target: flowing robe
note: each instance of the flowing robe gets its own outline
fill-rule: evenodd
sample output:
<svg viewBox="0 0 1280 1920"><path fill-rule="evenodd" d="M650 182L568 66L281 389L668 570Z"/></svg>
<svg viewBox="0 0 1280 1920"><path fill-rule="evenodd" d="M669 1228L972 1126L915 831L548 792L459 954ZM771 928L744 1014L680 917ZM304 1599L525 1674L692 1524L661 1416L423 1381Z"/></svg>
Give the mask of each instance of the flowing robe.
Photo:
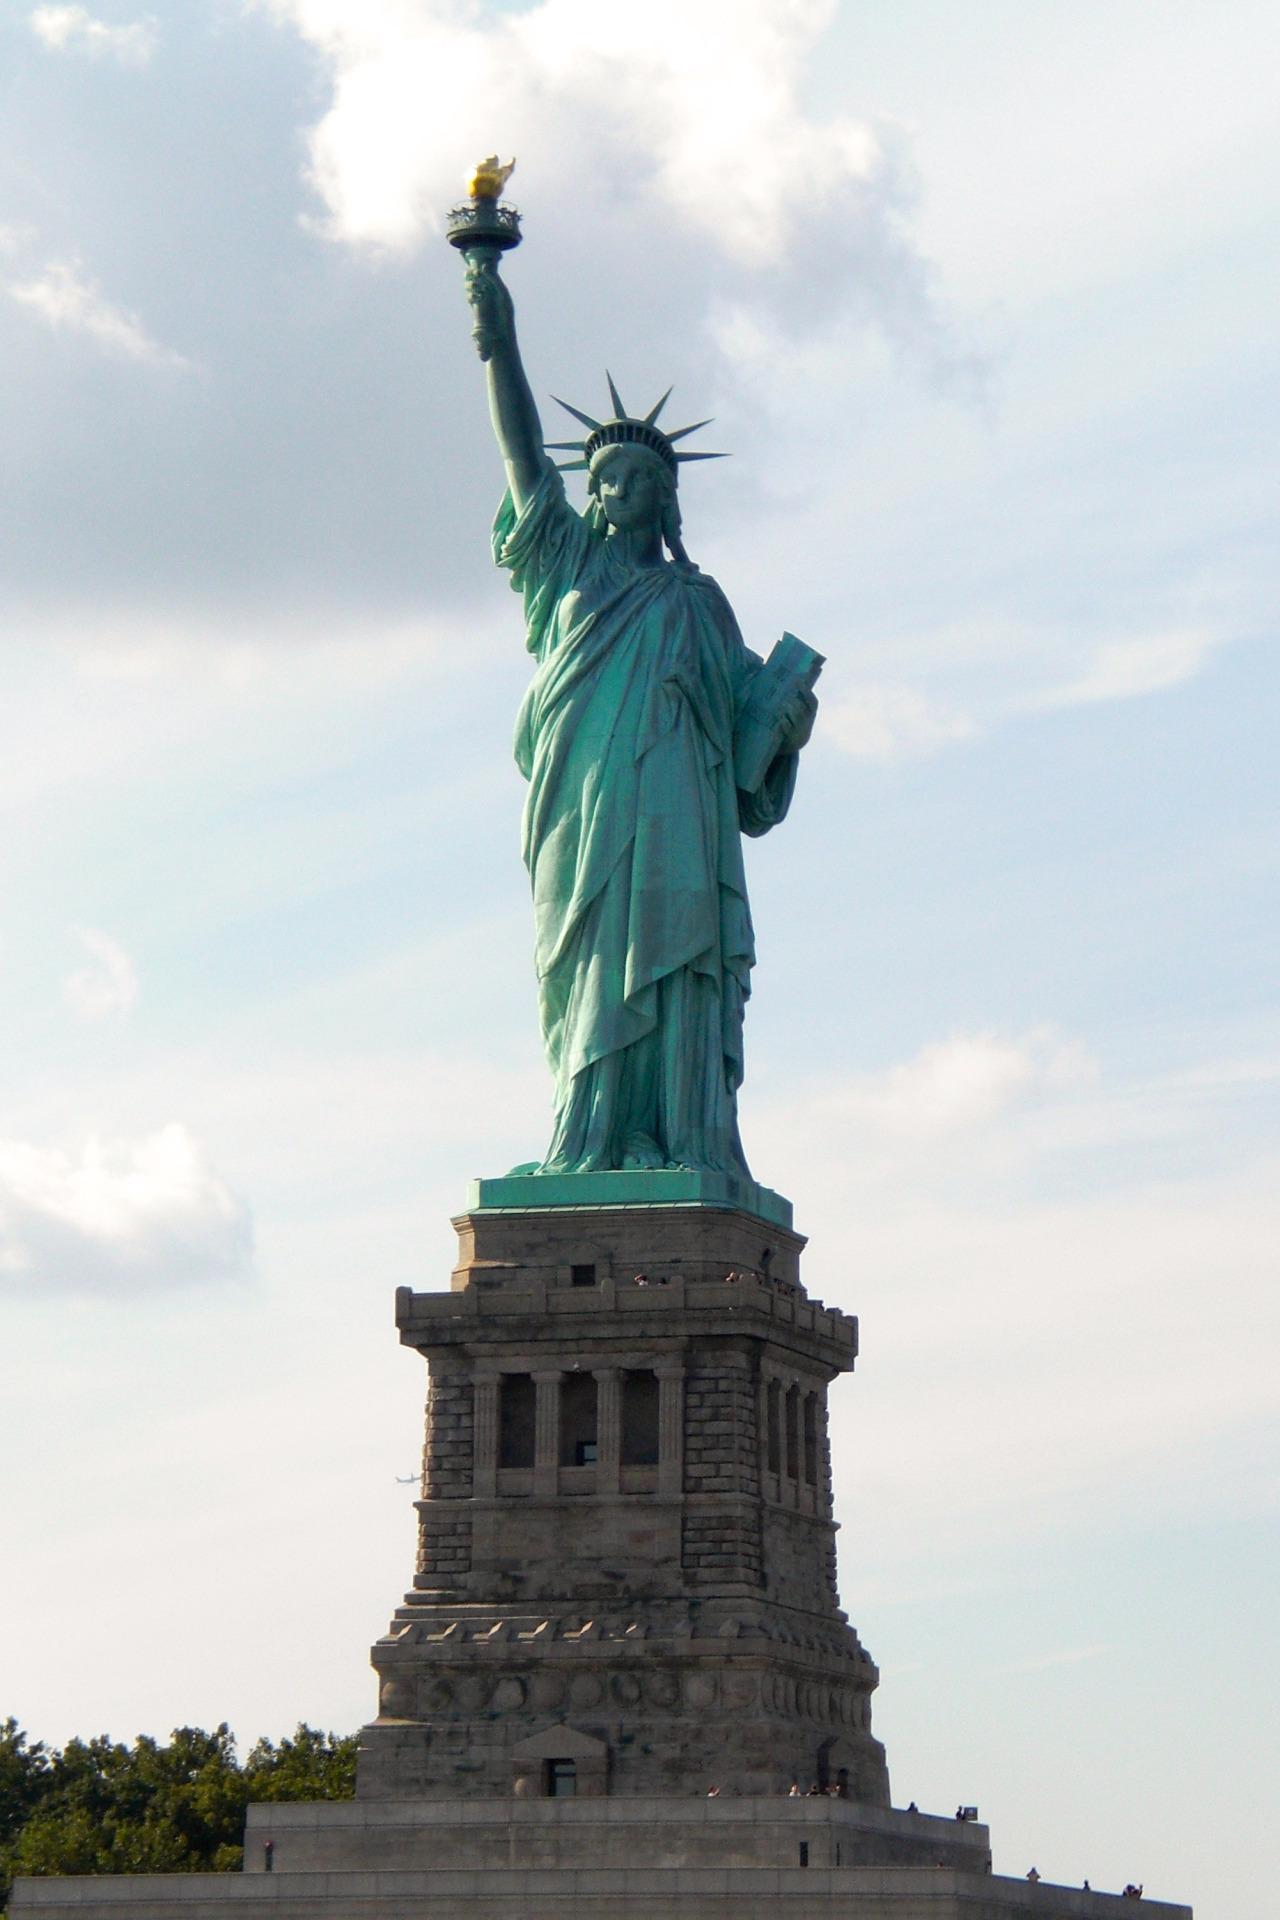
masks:
<svg viewBox="0 0 1280 1920"><path fill-rule="evenodd" d="M514 757L529 786L523 825L523 852L532 885L543 1045L555 1078L555 1129L542 1172L585 1171L627 1166L677 1166L745 1173L735 1107L743 1070L742 1026L754 952L740 834L762 835L786 815L794 785L797 755L780 753L756 795L739 792L733 776L733 728L762 662L746 648L728 602L715 582L685 564L635 565L622 539L606 537L568 505L558 471L549 468L520 514L506 497L493 528L495 557L524 597L528 647L538 665L517 720Z"/></svg>

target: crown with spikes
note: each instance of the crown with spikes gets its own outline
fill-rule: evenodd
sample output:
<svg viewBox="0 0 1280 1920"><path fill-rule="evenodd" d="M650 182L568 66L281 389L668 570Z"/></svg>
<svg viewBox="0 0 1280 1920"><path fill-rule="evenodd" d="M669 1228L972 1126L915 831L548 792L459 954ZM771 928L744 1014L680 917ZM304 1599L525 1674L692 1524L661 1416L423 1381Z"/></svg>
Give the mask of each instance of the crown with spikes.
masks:
<svg viewBox="0 0 1280 1920"><path fill-rule="evenodd" d="M564 443L545 443L551 451L573 451L582 457L565 463L556 463L562 472L588 469L596 452L605 446L632 444L644 446L661 458L674 475L680 463L726 457L718 453L695 451L676 451L675 443L710 423L704 420L668 433L657 426L656 422L671 393L670 387L645 417L633 417L627 413L610 374L606 375L615 417L602 423L557 397L557 403L590 430L584 440Z"/></svg>

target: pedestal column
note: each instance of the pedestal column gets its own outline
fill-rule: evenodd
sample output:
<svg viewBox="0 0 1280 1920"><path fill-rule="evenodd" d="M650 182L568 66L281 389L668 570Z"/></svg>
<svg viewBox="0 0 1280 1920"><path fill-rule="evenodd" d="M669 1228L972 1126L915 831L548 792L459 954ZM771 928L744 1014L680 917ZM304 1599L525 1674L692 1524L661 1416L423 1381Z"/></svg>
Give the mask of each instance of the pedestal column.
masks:
<svg viewBox="0 0 1280 1920"><path fill-rule="evenodd" d="M684 1370L682 1361L660 1363L656 1370L659 1381L659 1461L658 1490L660 1494L678 1498L683 1491L684 1424Z"/></svg>
<svg viewBox="0 0 1280 1920"><path fill-rule="evenodd" d="M536 1390L534 1492L537 1497L554 1498L558 1494L559 1482L560 1419L560 1389L563 1376L562 1370L534 1372Z"/></svg>
<svg viewBox="0 0 1280 1920"><path fill-rule="evenodd" d="M616 1495L620 1489L621 1410L621 1369L613 1367L592 1369L597 1385L597 1456L596 1479L597 1492L602 1495Z"/></svg>
<svg viewBox="0 0 1280 1920"><path fill-rule="evenodd" d="M477 1371L474 1375L473 1480L475 1495L483 1499L496 1497L500 1374Z"/></svg>

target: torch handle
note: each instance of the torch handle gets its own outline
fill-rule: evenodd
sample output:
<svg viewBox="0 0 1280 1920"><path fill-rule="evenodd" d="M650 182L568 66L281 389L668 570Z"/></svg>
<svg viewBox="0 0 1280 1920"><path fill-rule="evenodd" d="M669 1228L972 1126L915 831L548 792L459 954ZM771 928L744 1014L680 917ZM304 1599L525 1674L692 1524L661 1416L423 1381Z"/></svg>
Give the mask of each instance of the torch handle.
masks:
<svg viewBox="0 0 1280 1920"><path fill-rule="evenodd" d="M481 361L487 363L502 340L514 336L514 308L510 293L499 272L501 250L486 246L474 246L462 250L466 264L465 289L474 316L472 338Z"/></svg>

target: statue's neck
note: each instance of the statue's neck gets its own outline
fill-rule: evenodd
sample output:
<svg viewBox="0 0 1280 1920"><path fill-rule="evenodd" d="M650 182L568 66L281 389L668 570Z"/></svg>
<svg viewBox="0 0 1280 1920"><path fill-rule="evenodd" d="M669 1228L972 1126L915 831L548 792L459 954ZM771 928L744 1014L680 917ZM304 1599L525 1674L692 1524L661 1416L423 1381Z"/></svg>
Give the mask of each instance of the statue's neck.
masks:
<svg viewBox="0 0 1280 1920"><path fill-rule="evenodd" d="M639 529L625 529L611 528L608 534L611 550L618 559L635 568L650 568L664 564L664 553L660 531L655 527Z"/></svg>

